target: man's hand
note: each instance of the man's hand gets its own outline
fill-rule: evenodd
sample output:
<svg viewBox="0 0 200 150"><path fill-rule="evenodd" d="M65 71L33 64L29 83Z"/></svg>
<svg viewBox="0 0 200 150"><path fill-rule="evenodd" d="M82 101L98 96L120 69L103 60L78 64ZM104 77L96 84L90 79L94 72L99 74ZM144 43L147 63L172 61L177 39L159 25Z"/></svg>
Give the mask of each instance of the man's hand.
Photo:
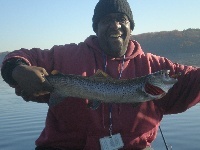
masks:
<svg viewBox="0 0 200 150"><path fill-rule="evenodd" d="M49 75L48 74L45 69L40 67L23 65L19 65L13 70L12 75L13 79L18 83L18 89L16 89L16 93L18 96L22 96L23 99L27 101L31 101L30 100L34 101L34 98L36 98L39 96L49 94L53 89L53 88L49 83L44 77Z"/></svg>

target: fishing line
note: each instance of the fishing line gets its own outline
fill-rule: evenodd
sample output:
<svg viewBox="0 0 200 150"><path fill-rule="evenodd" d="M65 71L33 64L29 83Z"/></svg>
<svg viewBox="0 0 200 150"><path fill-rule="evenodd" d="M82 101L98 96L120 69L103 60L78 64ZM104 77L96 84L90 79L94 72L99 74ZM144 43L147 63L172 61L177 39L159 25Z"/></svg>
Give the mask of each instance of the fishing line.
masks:
<svg viewBox="0 0 200 150"><path fill-rule="evenodd" d="M159 125L159 129L162 136L162 138L164 142L166 149L167 150L169 150L168 146L165 139L164 135L160 126ZM170 149L171 150L172 150L172 145Z"/></svg>
<svg viewBox="0 0 200 150"><path fill-rule="evenodd" d="M109 125L110 136L112 136L112 104L109 104L109 119L110 127ZM121 65L120 68L119 75L118 79L121 79L123 70L124 68L125 59L125 55L123 55L123 59L121 64L119 65ZM107 70L107 55L103 52L104 67L104 72L108 71Z"/></svg>
<svg viewBox="0 0 200 150"><path fill-rule="evenodd" d="M104 72L107 72L107 56L103 51L103 55L101 56L103 56L104 66Z"/></svg>

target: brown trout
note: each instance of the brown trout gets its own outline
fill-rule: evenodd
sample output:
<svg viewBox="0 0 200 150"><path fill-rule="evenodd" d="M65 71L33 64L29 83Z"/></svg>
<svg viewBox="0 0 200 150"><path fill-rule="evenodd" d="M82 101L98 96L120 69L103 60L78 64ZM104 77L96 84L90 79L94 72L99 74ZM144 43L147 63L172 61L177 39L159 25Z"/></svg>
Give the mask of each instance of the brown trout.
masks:
<svg viewBox="0 0 200 150"><path fill-rule="evenodd" d="M84 99L88 99L90 102L90 107L95 110L102 102L107 103L138 103L162 98L168 91L178 80L175 78L169 76L169 70L163 70L144 76L136 78L130 79L114 79L108 76L104 71L98 70L95 75L90 77L86 77L78 75L73 75L69 74L65 75L59 73L46 76L46 78L53 87L54 89L50 95L49 106L53 106L64 100L65 98L70 97L75 97Z"/></svg>

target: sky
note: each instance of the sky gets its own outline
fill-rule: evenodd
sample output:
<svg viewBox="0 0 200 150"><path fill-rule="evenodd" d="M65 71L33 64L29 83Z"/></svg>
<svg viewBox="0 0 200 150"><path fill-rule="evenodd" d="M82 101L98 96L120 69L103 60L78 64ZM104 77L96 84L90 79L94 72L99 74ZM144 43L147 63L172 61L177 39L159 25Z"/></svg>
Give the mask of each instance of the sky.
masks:
<svg viewBox="0 0 200 150"><path fill-rule="evenodd" d="M22 48L26 48L29 49L34 48L49 49L55 45L62 45L72 43L78 43L83 41L90 35L94 35L92 27L92 18L95 5L100 0L0 0L0 52L7 51L11 51ZM135 23L135 28L131 35L135 35L143 33L165 31L177 30L181 31L190 28L200 28L200 0L128 0L132 10Z"/></svg>

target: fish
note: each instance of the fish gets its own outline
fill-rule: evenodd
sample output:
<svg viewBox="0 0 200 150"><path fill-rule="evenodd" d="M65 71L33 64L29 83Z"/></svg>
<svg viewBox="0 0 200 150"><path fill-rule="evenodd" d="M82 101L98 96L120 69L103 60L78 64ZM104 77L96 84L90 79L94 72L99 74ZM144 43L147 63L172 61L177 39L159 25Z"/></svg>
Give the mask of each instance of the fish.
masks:
<svg viewBox="0 0 200 150"><path fill-rule="evenodd" d="M176 75L169 77L170 70L162 70L143 76L135 78L127 79L115 79L111 77L106 73L101 70L97 70L94 75L89 77L85 76L69 74L63 74L58 72L54 70L50 75L45 77L48 82L53 86L53 91L50 93L49 106L50 107L54 106L61 102L68 97L74 97L84 99L89 101L88 106L92 109L96 109L100 106L102 102L105 103L130 103L135 104L157 99L159 99L166 95L168 92L178 80Z"/></svg>

